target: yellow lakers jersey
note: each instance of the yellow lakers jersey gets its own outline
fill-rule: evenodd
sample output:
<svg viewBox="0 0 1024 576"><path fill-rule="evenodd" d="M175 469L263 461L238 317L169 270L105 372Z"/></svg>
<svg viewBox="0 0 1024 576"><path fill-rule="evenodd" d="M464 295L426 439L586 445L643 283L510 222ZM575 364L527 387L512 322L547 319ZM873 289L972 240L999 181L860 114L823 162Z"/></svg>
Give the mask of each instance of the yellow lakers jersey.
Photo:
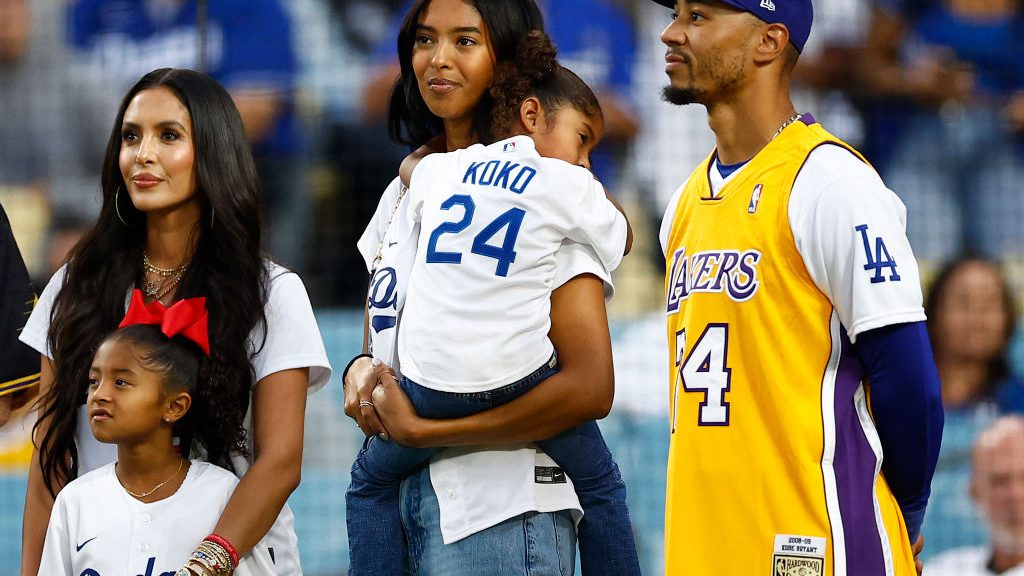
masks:
<svg viewBox="0 0 1024 576"><path fill-rule="evenodd" d="M666 286L672 435L669 454L666 512L666 575L793 576L914 575L912 553L898 505L880 474L881 450L869 412L861 365L856 359L831 301L814 283L795 244L788 208L794 182L810 152L825 144L848 147L818 125L799 122L789 126L713 196L709 179L713 156L696 169L679 195L666 241Z"/></svg>

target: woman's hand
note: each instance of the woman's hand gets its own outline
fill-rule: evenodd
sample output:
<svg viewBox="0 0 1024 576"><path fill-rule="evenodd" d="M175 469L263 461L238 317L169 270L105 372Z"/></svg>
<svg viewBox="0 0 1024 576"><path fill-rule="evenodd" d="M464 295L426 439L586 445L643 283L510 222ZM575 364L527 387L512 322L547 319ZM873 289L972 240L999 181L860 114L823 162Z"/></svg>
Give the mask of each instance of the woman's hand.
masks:
<svg viewBox="0 0 1024 576"><path fill-rule="evenodd" d="M423 447L420 440L425 429L430 425L431 421L420 417L408 397L399 385L393 371L389 370L381 374L372 393L372 397L376 411L386 428L385 437L406 446L415 447Z"/></svg>
<svg viewBox="0 0 1024 576"><path fill-rule="evenodd" d="M344 388L344 411L346 415L353 419L366 436L386 433L386 429L381 422L372 400L372 394L378 380L378 374L388 373L393 375L391 368L384 364L369 357L364 356L354 361L345 375Z"/></svg>

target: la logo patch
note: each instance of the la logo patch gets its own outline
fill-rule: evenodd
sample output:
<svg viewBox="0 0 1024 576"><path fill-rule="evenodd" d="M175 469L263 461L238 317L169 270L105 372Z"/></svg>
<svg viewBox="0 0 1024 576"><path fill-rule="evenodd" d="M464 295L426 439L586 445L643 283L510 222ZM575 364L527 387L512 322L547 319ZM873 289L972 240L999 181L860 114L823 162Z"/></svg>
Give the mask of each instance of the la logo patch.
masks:
<svg viewBox="0 0 1024 576"><path fill-rule="evenodd" d="M882 238L878 237L874 238L873 246L868 234L868 224L861 224L854 229L860 233L867 261L863 268L868 271L875 271L871 280L872 284L887 282L883 273L887 268L889 271L888 281L899 282L901 278L897 271L897 264L890 254Z"/></svg>

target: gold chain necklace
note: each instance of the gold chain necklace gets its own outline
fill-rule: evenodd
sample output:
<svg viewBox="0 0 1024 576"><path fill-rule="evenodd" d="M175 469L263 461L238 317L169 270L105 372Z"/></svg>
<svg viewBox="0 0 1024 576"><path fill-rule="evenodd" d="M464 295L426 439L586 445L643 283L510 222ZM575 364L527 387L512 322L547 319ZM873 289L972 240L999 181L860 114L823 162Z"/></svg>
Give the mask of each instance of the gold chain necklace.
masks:
<svg viewBox="0 0 1024 576"><path fill-rule="evenodd" d="M783 123L773 135L769 141L773 140L781 134L783 130L801 118L802 113L797 112Z"/></svg>
<svg viewBox="0 0 1024 576"><path fill-rule="evenodd" d="M369 282L371 283L367 290L372 290L372 284L379 264L383 256L383 252L388 235L391 231L391 227L395 216L408 189L404 184L400 184L400 190L391 213L389 217L370 268ZM366 343L368 353L373 354L373 343L368 326L364 330L364 340ZM367 301L367 314L369 309L369 295Z"/></svg>
<svg viewBox="0 0 1024 576"><path fill-rule="evenodd" d="M180 471L185 460L184 458L180 458L178 467L173 474L173 475L157 485L151 490L141 493L134 492L127 487L118 476L118 480L124 490L137 499L145 498L155 492L176 477Z"/></svg>
<svg viewBox="0 0 1024 576"><path fill-rule="evenodd" d="M146 271L155 274L162 276L167 277L182 273L188 268L189 263L187 262L177 267L168 269L160 268L152 264L148 257L148 255L144 250L143 259L143 264Z"/></svg>
<svg viewBox="0 0 1024 576"><path fill-rule="evenodd" d="M408 189L404 184L401 184L400 192L396 199L395 203L384 230L376 254L372 263L370 272L371 280L377 269L377 266L382 258L383 251L388 234L391 229L391 225L398 209Z"/></svg>
<svg viewBox="0 0 1024 576"><path fill-rule="evenodd" d="M145 295L154 300L160 300L179 284L190 263L187 262L177 267L168 269L160 268L153 265L144 250L143 259L144 273L142 290ZM155 275L160 278L156 281L150 280L145 277L146 273ZM173 277L173 280L167 283L167 279Z"/></svg>

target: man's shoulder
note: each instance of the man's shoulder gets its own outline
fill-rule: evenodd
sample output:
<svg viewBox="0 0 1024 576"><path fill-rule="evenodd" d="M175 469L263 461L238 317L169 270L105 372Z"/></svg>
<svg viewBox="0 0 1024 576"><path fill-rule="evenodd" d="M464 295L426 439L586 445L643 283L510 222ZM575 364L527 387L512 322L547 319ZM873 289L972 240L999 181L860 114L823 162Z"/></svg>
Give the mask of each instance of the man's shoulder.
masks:
<svg viewBox="0 0 1024 576"><path fill-rule="evenodd" d="M830 176L836 178L850 177L861 178L867 178L882 181L873 167L859 156L853 149L839 142L834 142L824 142L813 149L808 155L801 169L801 175L810 172L824 176Z"/></svg>

